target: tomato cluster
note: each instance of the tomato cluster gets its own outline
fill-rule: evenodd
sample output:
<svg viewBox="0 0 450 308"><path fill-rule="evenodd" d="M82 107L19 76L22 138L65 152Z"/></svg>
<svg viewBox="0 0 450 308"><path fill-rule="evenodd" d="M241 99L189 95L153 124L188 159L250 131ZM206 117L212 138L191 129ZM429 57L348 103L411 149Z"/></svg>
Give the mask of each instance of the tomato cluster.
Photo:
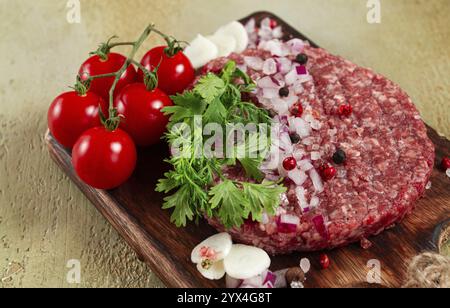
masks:
<svg viewBox="0 0 450 308"><path fill-rule="evenodd" d="M195 77L192 65L181 49L172 54L166 53L168 47L156 47L149 51L142 60L139 72L131 63L115 84L112 101L110 99L109 94L116 77L111 75L121 71L127 61L126 57L117 53L95 54L80 66L78 82L74 91L62 94L53 101L48 112L48 125L51 133L58 142L65 147L72 150L72 160L75 171L84 182L97 189L114 189L127 181L135 169L137 158L136 146L150 146L159 142L166 129L168 119L161 110L165 107L174 105L169 96L181 93L193 82ZM149 72L154 74L156 82L151 86L145 83L144 75L148 76ZM111 125L111 116L122 119L115 125ZM101 79L99 75L108 75ZM100 78L90 78L96 75Z"/></svg>

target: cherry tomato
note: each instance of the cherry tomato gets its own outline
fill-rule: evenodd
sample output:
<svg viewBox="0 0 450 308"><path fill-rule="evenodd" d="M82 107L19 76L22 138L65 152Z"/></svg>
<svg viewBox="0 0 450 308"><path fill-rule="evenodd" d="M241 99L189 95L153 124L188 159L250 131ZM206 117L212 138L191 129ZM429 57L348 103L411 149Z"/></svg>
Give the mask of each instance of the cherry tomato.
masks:
<svg viewBox="0 0 450 308"><path fill-rule="evenodd" d="M126 57L120 54L114 53L108 53L108 60L103 60L97 55L93 56L83 63L79 71L82 81L86 81L91 76L93 76L114 73L120 70L123 66L126 60ZM107 78L100 78L92 81L90 88L91 91L101 96L105 101L109 102L109 93L114 81L114 77L109 77ZM114 95L118 93L127 85L136 81L137 74L133 65L130 65L120 79L116 87Z"/></svg>
<svg viewBox="0 0 450 308"><path fill-rule="evenodd" d="M95 127L85 132L79 139L75 145L72 152L72 161L75 170L80 179L89 185L97 189L112 189L118 187L127 181L134 171L136 164L137 156L135 144L127 133L120 129L110 131L103 127Z"/></svg>
<svg viewBox="0 0 450 308"><path fill-rule="evenodd" d="M152 71L160 64L158 71L158 76L159 82L158 87L164 92L169 95L174 95L178 93L182 93L195 79L195 71L189 59L181 51L170 58L165 52L166 46L161 46L152 49L143 57L141 64L148 70ZM143 81L143 73L140 69L138 72L139 80Z"/></svg>
<svg viewBox="0 0 450 308"><path fill-rule="evenodd" d="M165 93L158 89L149 92L144 84L136 83L127 86L120 92L115 101L115 105L119 114L124 116L124 119L121 123L121 128L130 134L130 135L138 146L148 146L153 145L159 142L166 129L168 122L168 118L160 111L165 107L173 105L172 101Z"/></svg>
<svg viewBox="0 0 450 308"><path fill-rule="evenodd" d="M84 95L80 95L74 91L62 94L55 99L51 105L48 112L48 125L51 133L59 143L68 148L72 148L80 136L87 130L100 125L99 112L98 113L99 106L102 106L103 113L106 114L108 109L105 101L99 96L94 93L88 93Z"/></svg>

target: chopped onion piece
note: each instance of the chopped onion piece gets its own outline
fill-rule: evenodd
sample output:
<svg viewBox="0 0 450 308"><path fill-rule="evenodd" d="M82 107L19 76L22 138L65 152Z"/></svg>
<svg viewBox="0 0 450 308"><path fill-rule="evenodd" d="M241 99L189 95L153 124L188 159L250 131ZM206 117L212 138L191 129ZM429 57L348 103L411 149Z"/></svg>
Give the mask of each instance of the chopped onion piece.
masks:
<svg viewBox="0 0 450 308"><path fill-rule="evenodd" d="M321 159L321 155L320 152L313 151L312 153L311 151L311 159L312 161L316 161Z"/></svg>
<svg viewBox="0 0 450 308"><path fill-rule="evenodd" d="M279 98L279 90L275 88L263 88L263 97L269 99Z"/></svg>
<svg viewBox="0 0 450 308"><path fill-rule="evenodd" d="M296 69L292 69L287 75L286 73L285 80L286 84L290 86L294 85L297 81L299 76L298 75L296 71Z"/></svg>
<svg viewBox="0 0 450 308"><path fill-rule="evenodd" d="M257 71L261 71L263 68L264 64L264 60L258 57L244 57L244 61L247 66L252 69Z"/></svg>
<svg viewBox="0 0 450 308"><path fill-rule="evenodd" d="M312 169L309 174L316 192L319 193L323 192L324 190L324 185L322 179L320 175L317 171L316 169Z"/></svg>
<svg viewBox="0 0 450 308"><path fill-rule="evenodd" d="M324 239L328 239L329 238L329 234L327 228L325 224L325 220L323 215L319 215L315 217L312 220L317 231Z"/></svg>
<svg viewBox="0 0 450 308"><path fill-rule="evenodd" d="M295 38L285 43L289 46L291 54L296 56L304 51L305 43L305 42L299 39Z"/></svg>
<svg viewBox="0 0 450 308"><path fill-rule="evenodd" d="M266 76L266 77L262 78L256 82L259 88L274 88L278 89L279 87L270 76ZM262 64L263 66L263 61Z"/></svg>
<svg viewBox="0 0 450 308"><path fill-rule="evenodd" d="M310 205L311 208L315 208L315 207L319 206L320 202L320 200L317 196L313 196L315 197L311 198Z"/></svg>
<svg viewBox="0 0 450 308"><path fill-rule="evenodd" d="M294 169L288 173L289 178L298 186L303 185L306 181L308 178L306 174L302 171L298 169Z"/></svg>
<svg viewBox="0 0 450 308"><path fill-rule="evenodd" d="M306 75L308 74L306 66L302 65L301 66L297 66L296 69L297 74L300 75Z"/></svg>
<svg viewBox="0 0 450 308"><path fill-rule="evenodd" d="M245 26L247 33L251 34L255 32L256 28L256 20L253 18L249 20Z"/></svg>
<svg viewBox="0 0 450 308"><path fill-rule="evenodd" d="M296 195L299 202L300 207L304 210L305 208L309 207L309 205L306 199L306 192L304 188L302 187L297 187L295 191L296 191Z"/></svg>
<svg viewBox="0 0 450 308"><path fill-rule="evenodd" d="M295 129L296 133L302 138L309 137L311 133L310 126L308 123L301 118L292 118L292 124Z"/></svg>
<svg viewBox="0 0 450 308"><path fill-rule="evenodd" d="M298 162L298 166L300 169L301 170L307 172L305 171L309 171L314 168L314 167L309 160L303 160Z"/></svg>
<svg viewBox="0 0 450 308"><path fill-rule="evenodd" d="M280 73L284 75L290 72L292 68L292 61L287 58L283 57L281 58L277 58L276 60L278 65L278 69Z"/></svg>
<svg viewBox="0 0 450 308"><path fill-rule="evenodd" d="M263 65L263 73L266 75L273 75L277 73L277 64L274 59L270 58L266 60Z"/></svg>

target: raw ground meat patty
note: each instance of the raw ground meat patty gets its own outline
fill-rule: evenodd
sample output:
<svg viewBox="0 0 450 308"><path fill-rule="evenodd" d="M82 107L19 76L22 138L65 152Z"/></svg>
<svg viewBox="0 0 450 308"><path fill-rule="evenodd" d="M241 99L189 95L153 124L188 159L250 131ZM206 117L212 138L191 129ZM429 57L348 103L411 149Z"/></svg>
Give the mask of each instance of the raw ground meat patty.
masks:
<svg viewBox="0 0 450 308"><path fill-rule="evenodd" d="M299 144L293 144L294 157L301 162L301 178L293 181L278 167L264 170L268 179L286 177L287 194L282 196L276 217L266 217L262 223L247 221L243 227L226 230L216 219L209 219L209 223L218 230L229 232L236 241L262 248L272 254L285 254L295 251L314 251L334 248L360 241L365 242L368 237L375 235L401 221L405 216L413 211L416 201L424 194L432 172L435 155L433 142L427 137L427 130L417 110L408 95L394 83L368 69L362 68L340 57L335 56L322 49L318 49L305 45L303 51L310 59L306 66L310 75L290 85L291 93L295 93L294 100L301 103L305 111L303 118L311 123L310 135L302 139ZM275 58L270 52L259 49L249 49L239 55L233 54L228 58L235 61L253 77L257 82L267 76L259 66L252 57L258 57L264 61ZM252 98L256 103L271 110L280 123L288 121L283 116L286 110L276 105L277 99L267 99L267 96L256 95ZM317 171L325 160L337 169L337 175L332 180L317 182ZM338 148L345 151L348 160L342 165L334 164L331 158ZM218 59L207 65L205 71L219 71L228 59ZM349 117L339 115L339 107L343 104L350 104L354 110ZM229 177L242 176L238 172L230 172ZM287 103L291 108L293 103L287 97ZM295 59L294 55L287 55L287 59ZM265 90L258 85L259 91Z"/></svg>

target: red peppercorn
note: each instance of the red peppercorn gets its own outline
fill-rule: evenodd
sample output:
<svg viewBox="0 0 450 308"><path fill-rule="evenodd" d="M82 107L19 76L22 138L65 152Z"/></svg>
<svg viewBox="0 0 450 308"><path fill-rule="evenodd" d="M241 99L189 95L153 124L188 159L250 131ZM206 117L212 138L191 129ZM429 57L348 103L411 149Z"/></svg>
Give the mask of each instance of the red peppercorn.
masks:
<svg viewBox="0 0 450 308"><path fill-rule="evenodd" d="M297 162L294 157L287 157L283 162L283 168L288 171L290 171L294 170L297 166Z"/></svg>
<svg viewBox="0 0 450 308"><path fill-rule="evenodd" d="M445 171L449 169L450 169L450 158L446 157L444 157L441 163L441 168Z"/></svg>
<svg viewBox="0 0 450 308"><path fill-rule="evenodd" d="M329 257L325 254L322 254L320 257L320 264L323 270L324 269L328 269L330 265L330 261Z"/></svg>
<svg viewBox="0 0 450 308"><path fill-rule="evenodd" d="M319 169L321 175L323 179L323 180L327 181L331 180L336 176L337 172L337 170L332 166L327 164L323 164Z"/></svg>
<svg viewBox="0 0 450 308"><path fill-rule="evenodd" d="M338 112L340 116L349 117L353 113L353 109L351 105L347 104L343 105L341 105Z"/></svg>
<svg viewBox="0 0 450 308"><path fill-rule="evenodd" d="M270 22L270 27L273 29L277 27L278 25L277 21L273 19L271 19Z"/></svg>
<svg viewBox="0 0 450 308"><path fill-rule="evenodd" d="M296 117L301 117L303 114L304 110L301 104L299 103L295 104L291 109L291 114Z"/></svg>

